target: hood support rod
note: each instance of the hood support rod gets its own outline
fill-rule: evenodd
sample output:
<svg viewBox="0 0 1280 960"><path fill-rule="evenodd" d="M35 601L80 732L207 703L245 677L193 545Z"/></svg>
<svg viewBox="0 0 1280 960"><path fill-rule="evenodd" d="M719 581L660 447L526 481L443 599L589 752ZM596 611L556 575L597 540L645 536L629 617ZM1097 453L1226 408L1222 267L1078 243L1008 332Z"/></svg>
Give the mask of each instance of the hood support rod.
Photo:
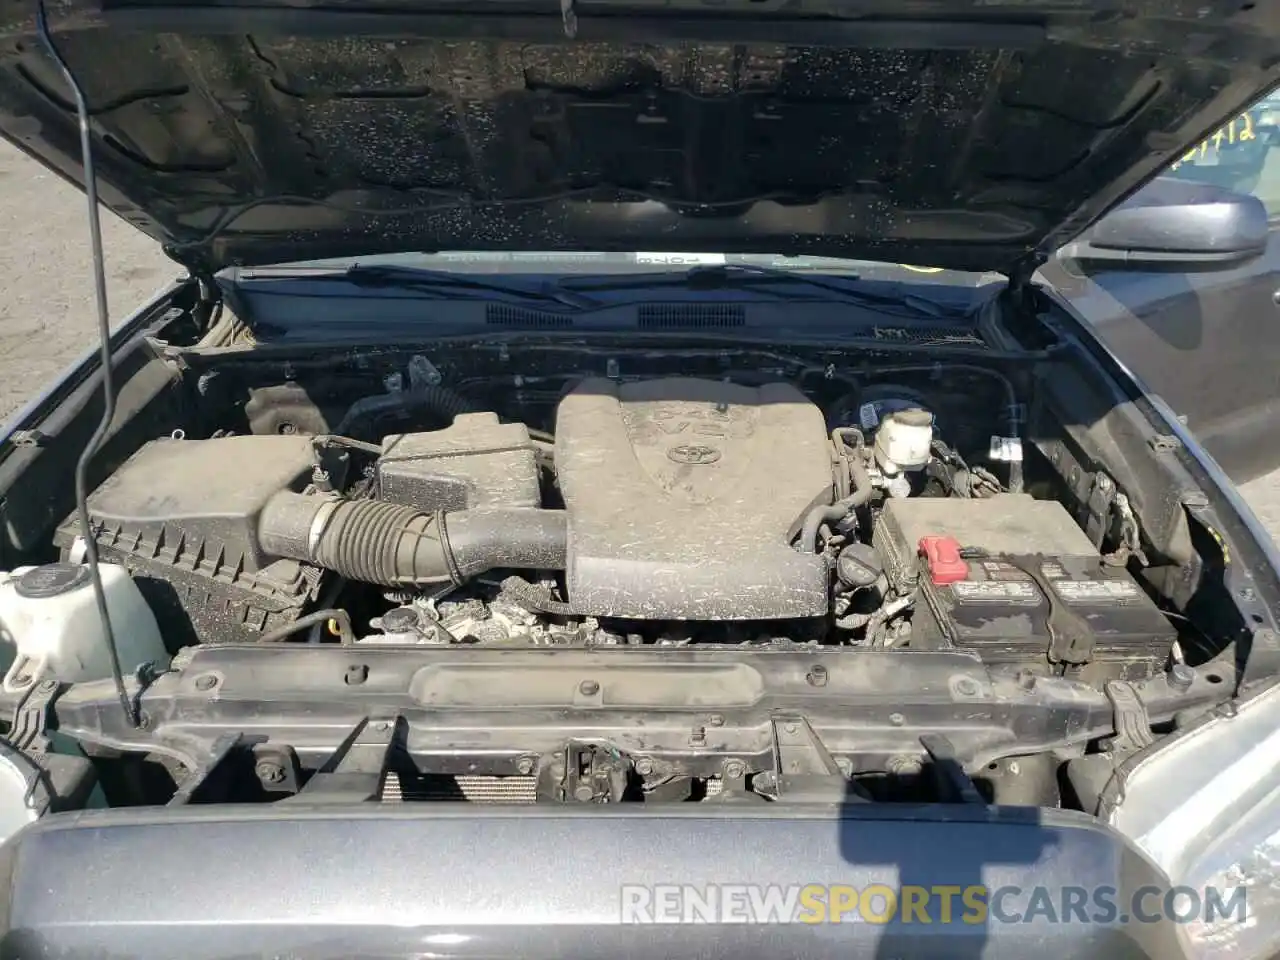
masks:
<svg viewBox="0 0 1280 960"><path fill-rule="evenodd" d="M37 0L37 27L39 36L72 92L76 103L93 265L98 332L100 340L103 399L102 417L78 459L75 470L75 494L78 519L85 546L86 560L108 651L113 682L128 724L136 728L139 724L137 712L125 686L118 649L99 568L97 543L91 525L87 504L87 477L90 463L103 442L114 418L116 403L105 271L87 101L82 89L54 43L49 29L45 0Z"/></svg>

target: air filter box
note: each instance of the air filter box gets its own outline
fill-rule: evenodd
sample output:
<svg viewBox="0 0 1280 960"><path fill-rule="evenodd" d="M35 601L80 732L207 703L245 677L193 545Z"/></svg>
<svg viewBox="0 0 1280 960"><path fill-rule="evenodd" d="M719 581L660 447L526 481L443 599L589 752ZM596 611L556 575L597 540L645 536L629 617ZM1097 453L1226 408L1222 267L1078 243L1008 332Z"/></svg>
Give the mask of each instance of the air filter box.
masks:
<svg viewBox="0 0 1280 960"><path fill-rule="evenodd" d="M309 439L301 436L243 436L204 440L159 439L144 445L90 495L88 506L101 558L127 567L156 616L170 649L191 643L247 641L295 619L316 595L322 571L294 560L273 557L261 550L256 533L257 517L269 497L282 490L300 490L309 482L314 462ZM77 559L80 526L74 513L61 524L54 538L69 559Z"/></svg>

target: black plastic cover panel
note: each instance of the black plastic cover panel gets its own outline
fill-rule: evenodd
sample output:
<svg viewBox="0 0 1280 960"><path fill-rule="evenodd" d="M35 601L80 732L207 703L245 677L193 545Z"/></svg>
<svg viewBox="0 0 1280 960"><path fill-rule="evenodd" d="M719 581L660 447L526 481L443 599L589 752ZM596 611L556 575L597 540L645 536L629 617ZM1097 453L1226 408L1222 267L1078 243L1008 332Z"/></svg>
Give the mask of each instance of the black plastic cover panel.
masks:
<svg viewBox="0 0 1280 960"><path fill-rule="evenodd" d="M283 490L299 490L311 474L314 461L309 438L244 436L204 440L160 439L144 445L89 496L90 517L120 538L147 541L176 550L195 550L199 543L204 554L217 553L222 562L246 571L257 571L276 559L263 554L256 535L256 518L272 495Z"/></svg>
<svg viewBox="0 0 1280 960"><path fill-rule="evenodd" d="M832 499L832 469L823 415L798 389L783 383L755 388L698 379L674 378L625 384L603 379L585 380L560 403L556 431L556 463L568 516L567 580L570 601L578 611L595 616L681 620L798 618L824 615L828 609L827 568L822 557L800 554L788 544L811 506Z"/></svg>
<svg viewBox="0 0 1280 960"><path fill-rule="evenodd" d="M262 549L256 533L258 515L269 498L283 489L301 490L311 477L313 460L309 438L303 436L243 436L201 440L159 439L144 445L90 495L88 505L101 558L124 564L135 578L171 645L254 640L265 631L295 620L318 591L322 571L298 561L273 557ZM54 541L70 556L82 529L74 514L59 527Z"/></svg>
<svg viewBox="0 0 1280 960"><path fill-rule="evenodd" d="M540 506L539 476L533 445L525 424L500 423L496 414L488 412L458 414L451 426L441 430L384 436L377 471L381 499L408 505L425 511L500 508L535 508Z"/></svg>

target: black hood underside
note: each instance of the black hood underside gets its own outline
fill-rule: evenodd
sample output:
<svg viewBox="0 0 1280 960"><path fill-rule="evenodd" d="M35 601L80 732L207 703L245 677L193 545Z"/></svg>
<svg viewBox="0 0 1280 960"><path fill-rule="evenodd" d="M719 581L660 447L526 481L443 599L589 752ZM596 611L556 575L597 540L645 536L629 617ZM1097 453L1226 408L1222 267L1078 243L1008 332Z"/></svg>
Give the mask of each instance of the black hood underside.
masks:
<svg viewBox="0 0 1280 960"><path fill-rule="evenodd" d="M74 0L49 7L55 40L87 95L102 200L197 271L308 258L438 249L653 250L819 254L1008 272L1061 244L1280 79L1280 0L1030 0L916 0L835 4L802 0L648 5L541 3L257 5L135 3L98 5ZM0 133L74 182L82 179L73 95L35 33L35 2L6 4L0 29Z"/></svg>

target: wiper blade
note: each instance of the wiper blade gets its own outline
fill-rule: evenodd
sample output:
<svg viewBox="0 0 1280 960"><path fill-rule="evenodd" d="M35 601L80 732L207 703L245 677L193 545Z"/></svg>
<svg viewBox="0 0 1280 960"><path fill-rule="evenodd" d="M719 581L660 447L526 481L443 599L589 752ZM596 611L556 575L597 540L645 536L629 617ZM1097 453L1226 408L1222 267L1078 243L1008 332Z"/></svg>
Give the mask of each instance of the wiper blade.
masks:
<svg viewBox="0 0 1280 960"><path fill-rule="evenodd" d="M586 294L543 282L531 284L505 280L488 280L446 271L398 265L354 263L344 269L311 271L295 269L286 271L264 270L246 271L241 274L242 279L285 279L341 282L369 289L403 289L446 298L468 293L505 295L527 301L558 304L577 310L595 309L599 306L598 301Z"/></svg>
<svg viewBox="0 0 1280 960"><path fill-rule="evenodd" d="M943 304L912 294L896 295L869 290L859 286L858 274L814 276L810 273L750 264L699 265L679 273L663 272L595 279L587 282L562 280L559 286L563 289L577 291L608 291L678 287L694 290L750 289L776 286L799 286L835 294L837 300L879 309L906 308L911 314L955 318L957 311Z"/></svg>

